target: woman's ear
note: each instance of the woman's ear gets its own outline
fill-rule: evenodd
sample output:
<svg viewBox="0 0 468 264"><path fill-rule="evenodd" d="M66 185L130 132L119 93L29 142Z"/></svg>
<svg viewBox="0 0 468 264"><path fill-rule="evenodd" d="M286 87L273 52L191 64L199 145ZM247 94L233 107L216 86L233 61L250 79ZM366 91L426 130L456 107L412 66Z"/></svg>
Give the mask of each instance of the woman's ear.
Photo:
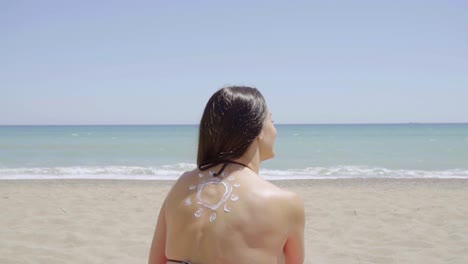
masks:
<svg viewBox="0 0 468 264"><path fill-rule="evenodd" d="M264 133L263 130L263 128L258 136L257 135L257 140L263 140Z"/></svg>

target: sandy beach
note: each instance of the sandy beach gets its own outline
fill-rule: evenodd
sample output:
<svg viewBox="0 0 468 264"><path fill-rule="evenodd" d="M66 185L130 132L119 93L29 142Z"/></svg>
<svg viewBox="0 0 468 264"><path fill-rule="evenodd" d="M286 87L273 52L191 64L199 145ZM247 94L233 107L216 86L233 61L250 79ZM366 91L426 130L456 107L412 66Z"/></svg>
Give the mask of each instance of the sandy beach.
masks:
<svg viewBox="0 0 468 264"><path fill-rule="evenodd" d="M404 179L350 179L346 180L313 180L275 181L277 185L297 192L304 198L306 209L306 263L468 263L468 180ZM157 216L162 202L172 183L168 181L65 180L1 180L0 185L0 263L8 264L15 263L146 263Z"/></svg>

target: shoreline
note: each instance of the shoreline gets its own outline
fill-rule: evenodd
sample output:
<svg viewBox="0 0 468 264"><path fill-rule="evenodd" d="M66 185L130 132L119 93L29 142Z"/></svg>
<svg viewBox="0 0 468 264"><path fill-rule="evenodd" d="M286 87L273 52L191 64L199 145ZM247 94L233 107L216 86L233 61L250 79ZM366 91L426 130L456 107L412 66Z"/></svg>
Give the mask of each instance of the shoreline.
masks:
<svg viewBox="0 0 468 264"><path fill-rule="evenodd" d="M297 184L301 185L307 183L315 183L325 185L330 185L339 184L340 186L347 185L357 185L361 184L370 185L383 184L396 185L404 183L410 183L413 185L417 185L421 184L430 186L430 185L447 183L444 186L451 186L452 183L458 183L462 184L454 186L460 186L464 184L468 184L468 178L386 178L370 177L368 178L322 178L300 179L295 178L291 179L264 179L277 185L286 186L292 184ZM113 184L120 184L129 183L133 185L153 183L173 184L177 180L167 179L105 179L83 178L75 179L77 178L67 178L63 179L57 178L52 179L0 179L0 189L2 182L13 183L17 182L32 183L47 183L51 184L56 183L61 183L68 184L75 183L98 184L108 183Z"/></svg>
<svg viewBox="0 0 468 264"><path fill-rule="evenodd" d="M468 263L468 226L466 222L468 215L468 179L321 179L314 180L271 181L278 186L298 193L304 201L306 213L305 241L306 263ZM0 207L2 211L0 222L0 263L146 263L150 244L161 204L174 181L170 180L77 180L62 179L58 180L0 180Z"/></svg>

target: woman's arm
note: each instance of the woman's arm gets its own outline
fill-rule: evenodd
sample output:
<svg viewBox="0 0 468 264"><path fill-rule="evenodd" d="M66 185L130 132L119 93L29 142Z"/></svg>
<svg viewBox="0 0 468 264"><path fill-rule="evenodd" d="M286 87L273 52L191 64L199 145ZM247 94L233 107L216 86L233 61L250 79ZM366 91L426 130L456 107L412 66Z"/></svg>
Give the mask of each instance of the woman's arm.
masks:
<svg viewBox="0 0 468 264"><path fill-rule="evenodd" d="M166 229L165 208L166 202L164 201L160 211L152 243L149 256L148 264L166 264L167 260L165 255L166 241Z"/></svg>
<svg viewBox="0 0 468 264"><path fill-rule="evenodd" d="M290 201L290 227L287 241L283 249L285 254L286 264L302 264L304 261L304 237L305 219L304 204L302 200L298 195L294 194Z"/></svg>

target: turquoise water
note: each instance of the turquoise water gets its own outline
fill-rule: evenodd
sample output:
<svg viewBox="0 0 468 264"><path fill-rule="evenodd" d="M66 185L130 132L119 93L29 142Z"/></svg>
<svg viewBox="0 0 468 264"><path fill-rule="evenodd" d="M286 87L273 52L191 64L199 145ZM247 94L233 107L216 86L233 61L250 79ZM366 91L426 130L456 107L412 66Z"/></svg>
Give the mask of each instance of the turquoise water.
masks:
<svg viewBox="0 0 468 264"><path fill-rule="evenodd" d="M274 179L313 178L344 178L367 177L414 178L428 177L447 178L468 178L468 124L375 124L341 125L277 125L278 135L276 146L276 158L263 163L261 173L265 178ZM197 125L174 125L128 126L0 126L0 179L61 178L146 179L175 179L184 171L195 168L197 141Z"/></svg>

